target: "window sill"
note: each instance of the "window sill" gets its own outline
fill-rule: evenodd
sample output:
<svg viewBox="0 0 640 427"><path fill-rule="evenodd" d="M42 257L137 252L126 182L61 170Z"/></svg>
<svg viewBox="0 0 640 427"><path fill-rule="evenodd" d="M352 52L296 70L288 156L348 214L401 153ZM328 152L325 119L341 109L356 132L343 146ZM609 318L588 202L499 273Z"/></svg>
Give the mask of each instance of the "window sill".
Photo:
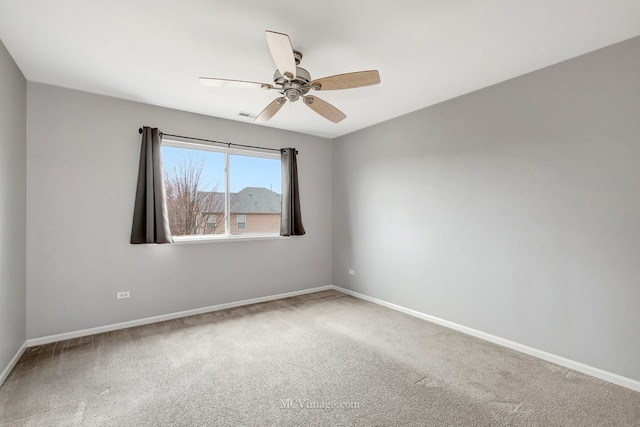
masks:
<svg viewBox="0 0 640 427"><path fill-rule="evenodd" d="M173 236L174 244L190 244L209 243L232 242L246 241L269 240L275 240L288 239L288 236L281 236L277 234L266 234L262 235L258 234L252 234L248 235L224 235L186 236Z"/></svg>

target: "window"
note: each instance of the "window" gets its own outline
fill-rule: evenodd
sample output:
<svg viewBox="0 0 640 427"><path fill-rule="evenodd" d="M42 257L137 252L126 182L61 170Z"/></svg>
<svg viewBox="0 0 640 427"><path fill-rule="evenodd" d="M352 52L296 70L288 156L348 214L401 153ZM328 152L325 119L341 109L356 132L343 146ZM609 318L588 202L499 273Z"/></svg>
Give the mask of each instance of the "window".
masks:
<svg viewBox="0 0 640 427"><path fill-rule="evenodd" d="M162 150L168 213L171 232L175 236L217 235L221 236L279 234L281 210L281 163L279 153L238 150L200 144L164 140Z"/></svg>
<svg viewBox="0 0 640 427"><path fill-rule="evenodd" d="M219 223L219 219L216 214L208 214L207 216L206 227L206 234L215 234L216 230L218 227Z"/></svg>
<svg viewBox="0 0 640 427"><path fill-rule="evenodd" d="M237 220L237 228L238 230L242 229L246 229L246 215L238 215L236 216Z"/></svg>

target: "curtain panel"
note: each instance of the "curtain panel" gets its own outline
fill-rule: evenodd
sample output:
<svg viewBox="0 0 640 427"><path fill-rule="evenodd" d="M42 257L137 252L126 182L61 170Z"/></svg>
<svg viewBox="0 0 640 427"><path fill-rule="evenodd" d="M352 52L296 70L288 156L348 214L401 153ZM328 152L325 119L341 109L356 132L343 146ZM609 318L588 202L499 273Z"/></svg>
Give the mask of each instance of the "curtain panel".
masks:
<svg viewBox="0 0 640 427"><path fill-rule="evenodd" d="M138 178L130 243L135 244L162 243L173 243L173 239L170 231L166 201L162 160L161 143L162 135L157 128L144 127L142 130L142 138Z"/></svg>
<svg viewBox="0 0 640 427"><path fill-rule="evenodd" d="M296 149L292 148L281 148L282 192L282 202L281 223L280 236L300 236L306 233L302 223L302 218L300 202L297 167Z"/></svg>

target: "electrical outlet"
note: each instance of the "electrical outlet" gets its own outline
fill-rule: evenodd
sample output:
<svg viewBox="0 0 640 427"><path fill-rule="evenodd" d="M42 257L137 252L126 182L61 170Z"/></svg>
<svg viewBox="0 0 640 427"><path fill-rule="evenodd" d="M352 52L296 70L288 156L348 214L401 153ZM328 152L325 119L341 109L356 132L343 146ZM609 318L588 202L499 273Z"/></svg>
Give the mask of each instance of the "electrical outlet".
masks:
<svg viewBox="0 0 640 427"><path fill-rule="evenodd" d="M355 275L355 271L353 269L349 269L348 272L349 275Z"/></svg>
<svg viewBox="0 0 640 427"><path fill-rule="evenodd" d="M124 291L120 292L117 292L116 298L119 299L125 299L130 297L130 292L128 291Z"/></svg>

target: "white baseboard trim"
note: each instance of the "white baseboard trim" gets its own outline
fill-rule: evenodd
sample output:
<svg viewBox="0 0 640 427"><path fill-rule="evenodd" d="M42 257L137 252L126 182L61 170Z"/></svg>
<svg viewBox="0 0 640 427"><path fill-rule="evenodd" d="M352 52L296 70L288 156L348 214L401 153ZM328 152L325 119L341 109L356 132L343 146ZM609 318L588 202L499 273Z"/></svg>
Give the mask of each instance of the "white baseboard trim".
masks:
<svg viewBox="0 0 640 427"><path fill-rule="evenodd" d="M124 322L91 328L30 339L26 340L26 347L31 347L86 336L143 325L190 316L253 304L291 297L322 291L333 289L333 284L320 287L255 298L194 309L145 318Z"/></svg>
<svg viewBox="0 0 640 427"><path fill-rule="evenodd" d="M496 336L407 308L376 298L334 285L328 285L319 287L216 305L113 324L26 340L0 375L0 386L5 381L11 371L15 366L27 347L31 347L79 337L86 336L179 318L280 299L332 289L378 305L382 306L440 325L538 358L627 388L636 391L640 392L640 381L635 380L540 350Z"/></svg>
<svg viewBox="0 0 640 427"><path fill-rule="evenodd" d="M8 364L5 368L0 375L0 386L3 384L13 369L16 365L18 361L23 354L27 347L27 342L25 341L15 354Z"/></svg>
<svg viewBox="0 0 640 427"><path fill-rule="evenodd" d="M332 289L378 305L386 307L451 329L452 329L513 350L533 356L538 358L600 379L632 390L640 392L640 381L632 379L578 362L521 344L471 328L464 326L410 309L382 300L341 287L333 285Z"/></svg>

